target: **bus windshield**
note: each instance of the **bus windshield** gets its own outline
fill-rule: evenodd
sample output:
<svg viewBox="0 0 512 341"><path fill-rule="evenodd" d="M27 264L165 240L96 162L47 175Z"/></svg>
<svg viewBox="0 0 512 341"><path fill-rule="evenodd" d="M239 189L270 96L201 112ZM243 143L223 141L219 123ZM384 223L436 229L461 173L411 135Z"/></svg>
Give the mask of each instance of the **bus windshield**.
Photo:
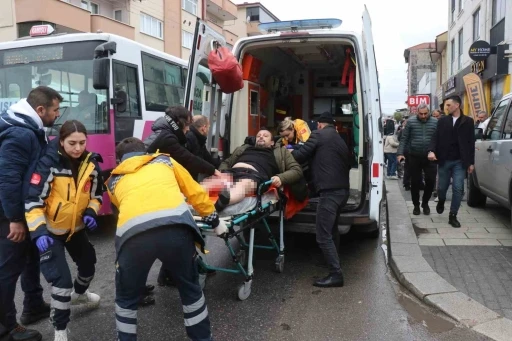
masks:
<svg viewBox="0 0 512 341"><path fill-rule="evenodd" d="M85 126L89 134L100 134L109 132L108 106L107 101L108 95L106 90L95 90L92 85L93 71L93 63L94 49L103 41L85 41L11 49L0 50L0 111L4 111L21 98L26 98L31 89L41 85L48 86L58 91L64 99L61 105L60 116L55 123L55 129L50 129L48 133L52 136L56 135L61 124L67 120L74 119L81 121Z"/></svg>

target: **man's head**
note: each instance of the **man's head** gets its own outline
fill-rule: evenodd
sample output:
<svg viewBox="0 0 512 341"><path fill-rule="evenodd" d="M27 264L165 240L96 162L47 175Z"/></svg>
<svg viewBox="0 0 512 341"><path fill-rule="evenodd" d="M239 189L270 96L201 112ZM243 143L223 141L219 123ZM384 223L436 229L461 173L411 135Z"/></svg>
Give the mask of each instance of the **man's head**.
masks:
<svg viewBox="0 0 512 341"><path fill-rule="evenodd" d="M62 96L58 92L53 89L49 87L44 86L40 86L33 89L29 94L27 98L27 102L34 110L41 119L45 127L51 127L54 123L56 119L60 116L59 110L60 104L63 100Z"/></svg>
<svg viewBox="0 0 512 341"><path fill-rule="evenodd" d="M261 148L269 148L273 146L274 142L272 134L268 129L263 128L259 130L256 136L256 141L255 146Z"/></svg>
<svg viewBox="0 0 512 341"><path fill-rule="evenodd" d="M116 147L116 156L118 160L122 160L122 159L125 154L137 152L141 153L145 153L146 149L145 145L144 144L140 139L134 137L130 137L122 140Z"/></svg>
<svg viewBox="0 0 512 341"><path fill-rule="evenodd" d="M478 117L478 121L480 122L484 122L487 118L488 117L487 112L483 111L480 111L477 116Z"/></svg>
<svg viewBox="0 0 512 341"><path fill-rule="evenodd" d="M210 127L209 121L207 117L203 115L194 115L192 119L193 123L192 124L203 136L207 136L209 131Z"/></svg>
<svg viewBox="0 0 512 341"><path fill-rule="evenodd" d="M181 106L173 106L168 108L167 108L165 112L166 115L172 118L172 119L185 134L189 129L189 127L191 123L191 117L190 113L185 107Z"/></svg>
<svg viewBox="0 0 512 341"><path fill-rule="evenodd" d="M423 103L419 105L417 109L417 115L419 120L423 121L427 121L429 118L429 107L425 104Z"/></svg>
<svg viewBox="0 0 512 341"><path fill-rule="evenodd" d="M325 112L321 114L317 120L317 125L319 130L323 129L328 126L333 126L334 124L334 119L331 113L329 112Z"/></svg>
<svg viewBox="0 0 512 341"><path fill-rule="evenodd" d="M449 114L453 114L458 112L459 110L460 112L460 107L462 103L460 96L455 95L450 97L449 97L445 100L444 105L444 106Z"/></svg>
<svg viewBox="0 0 512 341"><path fill-rule="evenodd" d="M439 109L435 109L432 113L432 117L437 118L435 119L439 119L441 117L441 113Z"/></svg>

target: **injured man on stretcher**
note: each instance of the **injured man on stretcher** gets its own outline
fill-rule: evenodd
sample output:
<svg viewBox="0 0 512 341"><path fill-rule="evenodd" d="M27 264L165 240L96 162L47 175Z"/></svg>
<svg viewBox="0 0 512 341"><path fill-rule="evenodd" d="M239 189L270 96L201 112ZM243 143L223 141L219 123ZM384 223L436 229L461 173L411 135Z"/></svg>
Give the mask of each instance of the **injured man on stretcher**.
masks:
<svg viewBox="0 0 512 341"><path fill-rule="evenodd" d="M216 212L220 212L227 207L240 202L245 198L254 194L260 184L272 180L272 184L278 188L285 185L290 185L301 182L303 175L301 166L297 163L290 152L284 147L276 147L271 132L265 129L262 129L256 134L255 145L245 144L235 149L231 156L222 162L219 169L225 176L218 178L211 178L205 179L202 183L203 187L208 191L214 190L219 191L218 198L215 204Z"/></svg>

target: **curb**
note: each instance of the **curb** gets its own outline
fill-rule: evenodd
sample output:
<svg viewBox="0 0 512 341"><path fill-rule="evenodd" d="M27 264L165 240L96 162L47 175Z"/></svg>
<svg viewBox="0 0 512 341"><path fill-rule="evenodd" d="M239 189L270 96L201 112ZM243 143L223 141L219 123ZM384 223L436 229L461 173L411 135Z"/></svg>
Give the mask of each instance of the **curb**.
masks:
<svg viewBox="0 0 512 341"><path fill-rule="evenodd" d="M422 255L405 200L400 190L398 181L386 181L387 199L387 206L389 218L388 231L389 264L400 283L408 289L423 302L440 310L463 325L496 341L510 341L512 333L512 320L505 318L459 291L434 271Z"/></svg>

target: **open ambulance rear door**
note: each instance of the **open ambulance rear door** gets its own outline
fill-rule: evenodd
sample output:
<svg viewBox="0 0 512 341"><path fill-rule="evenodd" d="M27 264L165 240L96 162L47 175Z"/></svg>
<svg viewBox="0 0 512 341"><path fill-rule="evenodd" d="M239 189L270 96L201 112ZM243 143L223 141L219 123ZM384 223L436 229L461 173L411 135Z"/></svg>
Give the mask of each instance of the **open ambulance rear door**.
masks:
<svg viewBox="0 0 512 341"><path fill-rule="evenodd" d="M379 124L381 117L381 110L379 86L377 66L375 55L371 21L366 5L363 14L363 33L362 31L364 65L367 76L367 81L366 96L369 101L366 106L365 119L368 124L368 140L369 150L368 161L371 165L370 169L369 214L369 218L375 221L380 227L380 206L383 195L383 155L382 134L379 128Z"/></svg>

